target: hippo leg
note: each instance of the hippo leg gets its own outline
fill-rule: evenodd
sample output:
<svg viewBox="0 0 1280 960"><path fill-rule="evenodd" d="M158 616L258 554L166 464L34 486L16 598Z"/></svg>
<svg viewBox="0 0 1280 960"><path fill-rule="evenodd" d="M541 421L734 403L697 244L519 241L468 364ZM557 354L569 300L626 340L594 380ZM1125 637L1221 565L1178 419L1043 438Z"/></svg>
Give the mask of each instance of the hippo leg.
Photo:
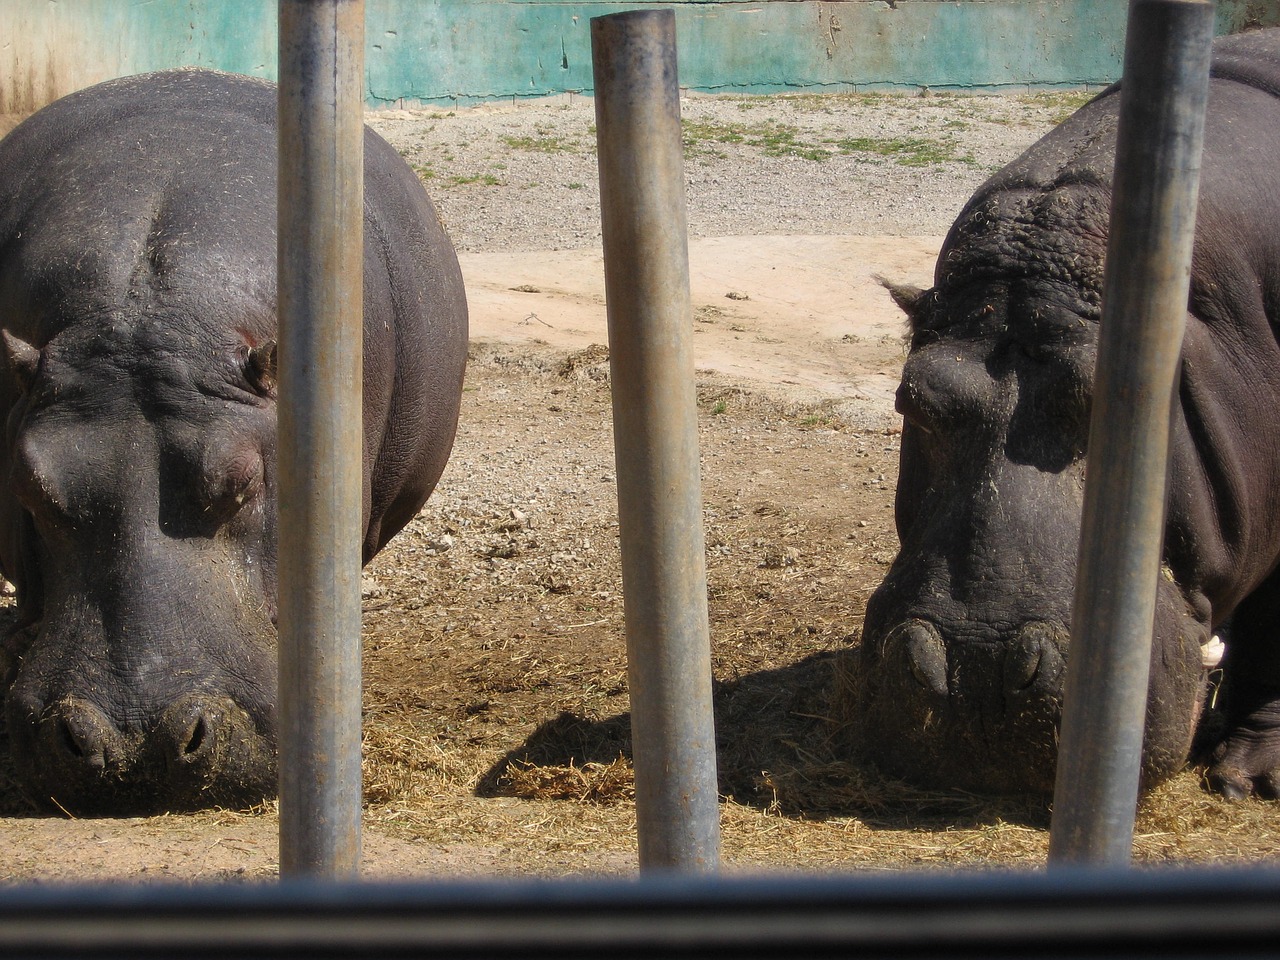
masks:
<svg viewBox="0 0 1280 960"><path fill-rule="evenodd" d="M1270 799L1280 798L1280 645L1275 644L1275 626L1280 620L1280 574L1274 574L1234 611L1223 666L1224 679L1218 705L1226 720L1223 738L1213 747L1208 775L1211 787L1229 798L1239 798L1253 794Z"/></svg>

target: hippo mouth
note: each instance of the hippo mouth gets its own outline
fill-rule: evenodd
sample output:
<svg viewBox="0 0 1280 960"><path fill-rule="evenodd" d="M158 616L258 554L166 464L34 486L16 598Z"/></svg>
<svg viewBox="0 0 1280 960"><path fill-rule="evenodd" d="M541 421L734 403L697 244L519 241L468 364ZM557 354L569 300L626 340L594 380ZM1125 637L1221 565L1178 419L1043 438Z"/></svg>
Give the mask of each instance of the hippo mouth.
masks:
<svg viewBox="0 0 1280 960"><path fill-rule="evenodd" d="M216 807L244 808L276 793L276 750L273 737L261 733L248 713L227 697L191 694L172 702L147 729L116 724L95 704L80 697L66 697L44 708L37 719L24 718L22 701L11 699L9 711L12 750L18 779L29 799L39 808L75 816L143 816Z"/></svg>
<svg viewBox="0 0 1280 960"><path fill-rule="evenodd" d="M910 617L868 637L862 646L861 689L857 711L863 749L885 771L923 786L957 788L993 795L1053 795L1069 636L1064 624L1032 620L994 639L957 636L957 631L921 617ZM1158 609L1144 747L1143 779L1149 786L1173 774L1184 765L1199 721L1211 673L1224 656L1221 641L1165 606Z"/></svg>
<svg viewBox="0 0 1280 960"><path fill-rule="evenodd" d="M947 640L945 631L929 620L912 618L863 643L861 722L866 746L874 761L886 771L923 785L956 787L986 794L1052 793L1068 633L1063 626L1041 621L1025 623L1004 640Z"/></svg>

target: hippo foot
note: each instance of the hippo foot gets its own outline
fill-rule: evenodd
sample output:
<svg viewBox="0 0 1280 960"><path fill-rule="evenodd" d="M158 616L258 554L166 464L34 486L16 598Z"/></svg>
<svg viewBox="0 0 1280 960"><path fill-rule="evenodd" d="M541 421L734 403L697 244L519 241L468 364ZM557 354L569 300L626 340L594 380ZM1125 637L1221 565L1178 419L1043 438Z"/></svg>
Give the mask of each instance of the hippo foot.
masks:
<svg viewBox="0 0 1280 960"><path fill-rule="evenodd" d="M1253 795L1266 799L1280 799L1280 697L1266 702L1230 724L1225 737L1212 751L1212 762L1207 773L1207 780L1211 789L1230 799L1241 799Z"/></svg>

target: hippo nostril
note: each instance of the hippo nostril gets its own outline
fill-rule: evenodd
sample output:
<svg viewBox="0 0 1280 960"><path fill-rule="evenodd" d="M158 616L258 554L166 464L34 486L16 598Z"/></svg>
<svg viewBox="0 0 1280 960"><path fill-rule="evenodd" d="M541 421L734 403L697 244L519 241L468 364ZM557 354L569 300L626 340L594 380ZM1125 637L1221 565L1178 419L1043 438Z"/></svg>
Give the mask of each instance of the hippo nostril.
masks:
<svg viewBox="0 0 1280 960"><path fill-rule="evenodd" d="M947 659L945 646L937 629L925 621L915 620L904 624L895 629L886 640L886 649L896 647L901 650L911 675L920 686L936 696L944 697L948 696Z"/></svg>
<svg viewBox="0 0 1280 960"><path fill-rule="evenodd" d="M1034 622L1022 626L1006 653L1004 672L1004 691L1006 696L1025 695L1034 688L1053 695L1059 686L1064 664L1063 648L1066 640L1065 629L1042 622Z"/></svg>
<svg viewBox="0 0 1280 960"><path fill-rule="evenodd" d="M939 693L944 692L945 688L945 675L939 673L936 669L936 661L931 658L925 659L909 650L909 664L912 675L920 685Z"/></svg>
<svg viewBox="0 0 1280 960"><path fill-rule="evenodd" d="M81 733L73 729L64 718L57 722L61 738L61 745L66 754L78 759L88 756L91 765L102 767L102 751L100 747L96 749L82 740ZM96 759L97 763L92 762Z"/></svg>
<svg viewBox="0 0 1280 960"><path fill-rule="evenodd" d="M216 708L212 698L196 695L192 695L175 702L163 714L156 730L157 739L166 755L173 761L190 764L212 749L215 736Z"/></svg>
<svg viewBox="0 0 1280 960"><path fill-rule="evenodd" d="M1024 691L1032 685L1037 675L1042 656L1040 644L1018 644L1009 650L1005 664L1004 683L1006 693L1015 693Z"/></svg>
<svg viewBox="0 0 1280 960"><path fill-rule="evenodd" d="M205 740L207 730L204 716L200 715L195 720L188 736L186 745L183 752L188 755L198 753Z"/></svg>
<svg viewBox="0 0 1280 960"><path fill-rule="evenodd" d="M106 715L94 705L74 698L69 698L56 705L42 725L51 744L64 760L69 760L74 767L100 772L105 770L117 750L120 735Z"/></svg>

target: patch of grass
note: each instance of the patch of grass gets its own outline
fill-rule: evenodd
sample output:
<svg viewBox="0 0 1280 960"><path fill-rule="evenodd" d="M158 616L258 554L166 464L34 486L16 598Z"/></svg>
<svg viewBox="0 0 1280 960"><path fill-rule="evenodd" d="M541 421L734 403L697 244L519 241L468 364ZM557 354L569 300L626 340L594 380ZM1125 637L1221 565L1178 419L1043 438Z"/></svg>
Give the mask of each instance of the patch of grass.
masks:
<svg viewBox="0 0 1280 960"><path fill-rule="evenodd" d="M1057 125L1062 122L1074 112L1097 96L1097 91L1077 90L1049 91L1030 94L1020 98L1020 101L1029 105L1049 109L1051 113L1050 121Z"/></svg>
<svg viewBox="0 0 1280 960"><path fill-rule="evenodd" d="M777 124L771 124L758 137L747 141L749 145L760 146L768 156L793 156L814 161L822 161L829 157L830 151L820 144L812 144L799 139L797 129Z"/></svg>
<svg viewBox="0 0 1280 960"><path fill-rule="evenodd" d="M883 92L849 93L824 93L801 93L776 95L776 99L801 109L809 110L828 107L833 103L849 104L853 103L869 107L882 104L888 101L905 102L908 98L906 94Z"/></svg>
<svg viewBox="0 0 1280 960"><path fill-rule="evenodd" d="M923 137L893 137L887 138L857 137L834 141L835 146L843 153L863 153L892 158L902 166L922 166L939 165L951 162L972 164L977 161L969 154L959 155L952 143Z"/></svg>
<svg viewBox="0 0 1280 960"><path fill-rule="evenodd" d="M682 122L683 140L686 147L697 145L704 141L709 141L719 143L739 143L743 141L742 126L734 124L727 125L704 121L686 120Z"/></svg>
<svg viewBox="0 0 1280 960"><path fill-rule="evenodd" d="M452 186L483 185L484 186L499 186L503 183L496 175L488 173L465 175L457 175L450 177L448 183Z"/></svg>
<svg viewBox="0 0 1280 960"><path fill-rule="evenodd" d="M537 135L539 136L506 136L502 137L503 142L510 148L530 152L551 154L575 152L576 144L561 137Z"/></svg>
<svg viewBox="0 0 1280 960"><path fill-rule="evenodd" d="M710 146L715 144L738 145L759 149L766 156L782 157L786 156L821 162L836 154L866 153L891 158L903 166L929 166L950 163L974 164L977 160L970 154L959 154L952 140L915 136L878 138L867 137L835 139L829 138L809 139L799 127L771 120L755 124L714 122L686 120L683 125L684 145L688 156L724 155Z"/></svg>
<svg viewBox="0 0 1280 960"><path fill-rule="evenodd" d="M804 140L799 129L793 126L772 121L756 124L719 123L700 121L685 121L683 125L683 139L686 150L691 156L709 152L706 143L739 144L758 149L768 156L792 156L815 161L825 160L830 154L831 150L821 144Z"/></svg>

